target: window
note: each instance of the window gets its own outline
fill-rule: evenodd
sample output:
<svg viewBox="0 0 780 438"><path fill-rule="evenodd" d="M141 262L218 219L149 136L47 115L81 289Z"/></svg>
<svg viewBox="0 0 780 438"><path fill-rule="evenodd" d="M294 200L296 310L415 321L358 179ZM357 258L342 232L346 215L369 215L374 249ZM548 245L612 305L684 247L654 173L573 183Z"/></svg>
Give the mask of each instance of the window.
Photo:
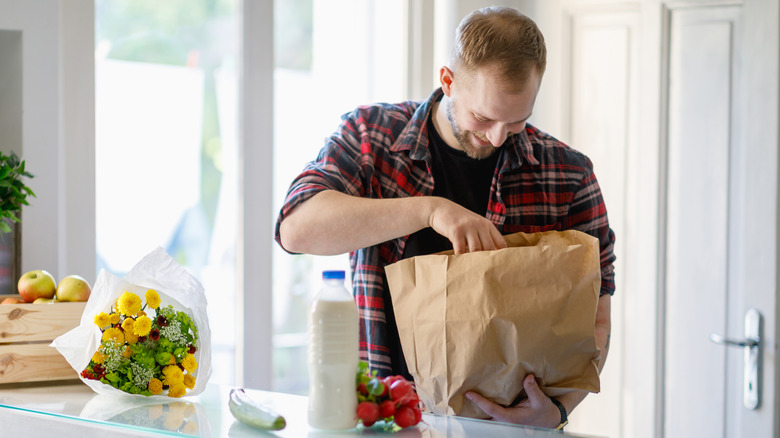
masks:
<svg viewBox="0 0 780 438"><path fill-rule="evenodd" d="M208 309L212 334L212 382L233 384L235 376L235 330L236 256L237 164L237 102L238 6L235 0L179 0L162 2L151 0L95 0L96 40L96 224L97 266L122 277L141 257L160 245L203 283L209 304Z"/></svg>

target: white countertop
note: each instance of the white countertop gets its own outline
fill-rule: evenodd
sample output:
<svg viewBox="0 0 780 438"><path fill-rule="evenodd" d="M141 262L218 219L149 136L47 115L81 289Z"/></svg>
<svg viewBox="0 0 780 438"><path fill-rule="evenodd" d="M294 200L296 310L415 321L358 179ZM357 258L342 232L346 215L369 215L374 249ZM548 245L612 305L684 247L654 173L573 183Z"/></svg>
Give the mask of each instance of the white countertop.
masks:
<svg viewBox="0 0 780 438"><path fill-rule="evenodd" d="M147 436L242 437L319 437L336 438L348 436L385 434L384 423L379 423L370 428L358 427L344 432L329 432L312 429L307 424L307 398L302 396L247 389L247 393L256 400L273 408L287 419L287 428L277 432L260 431L240 423L234 419L228 408L228 394L231 387L211 385L200 395L163 402L133 397L116 397L97 394L79 381L67 384L0 386L0 436L44 436L54 432L58 436L84 438L94 436L117 438ZM480 420L424 414L422 424L392 434L398 437L532 437L537 438L571 436L583 436Z"/></svg>

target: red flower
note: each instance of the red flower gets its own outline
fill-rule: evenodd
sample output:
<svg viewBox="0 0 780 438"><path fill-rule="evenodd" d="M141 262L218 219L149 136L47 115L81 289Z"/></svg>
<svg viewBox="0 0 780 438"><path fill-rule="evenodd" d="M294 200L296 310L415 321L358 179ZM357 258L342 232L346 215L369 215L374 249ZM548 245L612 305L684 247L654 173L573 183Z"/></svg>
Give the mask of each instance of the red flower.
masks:
<svg viewBox="0 0 780 438"><path fill-rule="evenodd" d="M160 332L158 329L154 328L149 332L149 336L152 340L156 341L159 340L160 336Z"/></svg>

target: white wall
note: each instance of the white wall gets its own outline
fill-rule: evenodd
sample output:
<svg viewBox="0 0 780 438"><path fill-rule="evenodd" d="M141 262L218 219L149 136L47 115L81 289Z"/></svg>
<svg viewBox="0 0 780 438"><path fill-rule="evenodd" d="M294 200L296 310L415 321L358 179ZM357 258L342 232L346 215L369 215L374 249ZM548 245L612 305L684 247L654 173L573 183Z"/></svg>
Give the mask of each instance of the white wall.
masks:
<svg viewBox="0 0 780 438"><path fill-rule="evenodd" d="M22 271L45 268L58 278L71 274L80 274L93 283L95 278L94 131L94 10L92 0L0 0L0 29L21 32L22 46L22 84L21 147L14 133L13 148L26 162L27 170L36 176L26 183L37 194L23 210L22 255ZM0 130L0 141L5 134Z"/></svg>

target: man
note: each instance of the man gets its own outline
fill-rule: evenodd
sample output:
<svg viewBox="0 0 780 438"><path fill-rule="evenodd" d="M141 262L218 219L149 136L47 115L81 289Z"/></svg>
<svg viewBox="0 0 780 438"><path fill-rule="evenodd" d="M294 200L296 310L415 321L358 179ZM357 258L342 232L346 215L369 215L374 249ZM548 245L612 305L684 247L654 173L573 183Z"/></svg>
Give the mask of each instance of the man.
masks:
<svg viewBox="0 0 780 438"><path fill-rule="evenodd" d="M486 8L471 13L460 23L450 64L440 69L440 87L426 101L364 106L344 116L340 128L329 138L316 161L309 163L292 184L276 225L276 239L287 252L332 255L350 252L354 293L361 315L361 357L382 375L407 373L383 267L404 258L451 249L456 253L505 248L504 233L577 229L600 239L602 284L596 319L596 339L601 352L600 370L606 358L610 328L610 298L614 290L613 256L614 233L610 230L601 192L587 157L526 123L532 113L546 63L546 51L542 35L533 21L512 8ZM533 375L523 376L527 398L513 407L502 407L472 392L465 395L496 420L543 427L556 427L587 394L575 391L553 400L542 394Z"/></svg>

